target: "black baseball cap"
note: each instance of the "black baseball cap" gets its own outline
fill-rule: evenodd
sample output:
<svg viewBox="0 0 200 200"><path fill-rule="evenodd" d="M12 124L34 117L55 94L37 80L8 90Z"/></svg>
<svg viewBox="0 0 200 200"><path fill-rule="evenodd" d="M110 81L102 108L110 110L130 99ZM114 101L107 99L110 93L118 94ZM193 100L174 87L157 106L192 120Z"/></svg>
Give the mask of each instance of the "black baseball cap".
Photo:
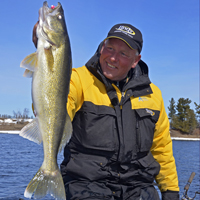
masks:
<svg viewBox="0 0 200 200"><path fill-rule="evenodd" d="M129 24L121 23L123 24L117 24L112 27L108 34L106 39L104 41L107 39L112 38L116 38L120 39L126 43L131 49L135 49L138 50L139 54L141 52L143 44L142 34L141 34L140 30L139 30L133 26Z"/></svg>

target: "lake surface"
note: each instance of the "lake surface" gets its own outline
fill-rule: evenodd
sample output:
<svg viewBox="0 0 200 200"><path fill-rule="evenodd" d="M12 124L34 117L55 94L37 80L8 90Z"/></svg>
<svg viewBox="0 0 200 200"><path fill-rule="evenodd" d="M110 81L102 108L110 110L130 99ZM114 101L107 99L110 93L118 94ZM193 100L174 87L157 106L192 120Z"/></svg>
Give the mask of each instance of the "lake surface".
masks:
<svg viewBox="0 0 200 200"><path fill-rule="evenodd" d="M38 145L28 140L21 137L17 134L0 134L0 200L18 200L20 199L29 200L23 196L26 187L37 171L41 165L43 160L43 152L42 145ZM173 145L174 155L176 162L179 179L180 192L180 196L182 196L186 184L192 172L195 172L196 174L188 192L188 196L193 197L195 192L200 190L200 176L199 147L200 141L173 141ZM58 154L58 161L59 165L62 162L63 156L62 154ZM50 195L42 199L44 200L55 200ZM198 196L194 199L200 199L200 195L196 195Z"/></svg>

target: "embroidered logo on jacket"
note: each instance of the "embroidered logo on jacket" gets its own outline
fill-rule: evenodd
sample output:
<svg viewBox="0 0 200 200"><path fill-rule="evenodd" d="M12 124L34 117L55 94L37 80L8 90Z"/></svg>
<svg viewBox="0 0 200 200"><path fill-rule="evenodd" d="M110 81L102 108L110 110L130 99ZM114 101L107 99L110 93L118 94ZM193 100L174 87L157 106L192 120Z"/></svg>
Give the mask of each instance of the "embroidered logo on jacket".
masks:
<svg viewBox="0 0 200 200"><path fill-rule="evenodd" d="M146 108L146 112L150 114L152 116L156 115L154 114L156 113L151 110L147 109Z"/></svg>
<svg viewBox="0 0 200 200"><path fill-rule="evenodd" d="M145 97L139 97L138 99L139 103L141 101L147 101L149 100Z"/></svg>

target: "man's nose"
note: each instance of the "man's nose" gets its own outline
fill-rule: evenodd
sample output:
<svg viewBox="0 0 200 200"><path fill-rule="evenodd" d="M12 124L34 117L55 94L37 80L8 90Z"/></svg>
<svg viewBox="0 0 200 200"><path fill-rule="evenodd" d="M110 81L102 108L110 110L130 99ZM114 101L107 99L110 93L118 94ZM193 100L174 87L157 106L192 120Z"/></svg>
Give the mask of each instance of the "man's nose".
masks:
<svg viewBox="0 0 200 200"><path fill-rule="evenodd" d="M111 56L111 61L114 62L118 61L118 53L117 52L113 52Z"/></svg>

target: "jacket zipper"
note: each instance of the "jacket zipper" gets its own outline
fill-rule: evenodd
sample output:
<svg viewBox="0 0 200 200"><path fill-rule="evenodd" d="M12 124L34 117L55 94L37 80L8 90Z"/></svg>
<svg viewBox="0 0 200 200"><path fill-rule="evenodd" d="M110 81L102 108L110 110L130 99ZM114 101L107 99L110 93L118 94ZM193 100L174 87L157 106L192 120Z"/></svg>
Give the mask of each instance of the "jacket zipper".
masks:
<svg viewBox="0 0 200 200"><path fill-rule="evenodd" d="M137 112L136 115L136 139L138 150L137 148L138 153L140 151L141 143L140 135L139 126L139 118Z"/></svg>

